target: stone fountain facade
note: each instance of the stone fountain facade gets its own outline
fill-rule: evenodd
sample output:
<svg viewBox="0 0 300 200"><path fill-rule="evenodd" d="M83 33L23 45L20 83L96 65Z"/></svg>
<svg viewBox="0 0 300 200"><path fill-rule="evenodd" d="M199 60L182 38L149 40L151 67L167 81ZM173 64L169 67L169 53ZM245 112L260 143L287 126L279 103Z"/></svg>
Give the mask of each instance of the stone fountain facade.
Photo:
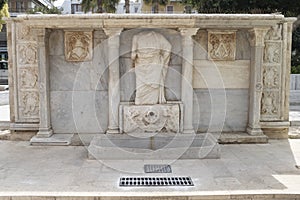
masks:
<svg viewBox="0 0 300 200"><path fill-rule="evenodd" d="M10 129L22 138L35 135L32 141L45 141L51 143L53 136L78 134L83 137L89 135L117 134L131 132L153 132L196 133L217 132L237 134L243 132L254 138L287 138L289 123L289 85L292 25L294 18L286 18L281 15L224 15L220 14L174 15L126 15L105 14L101 15L46 15L24 16L7 19L9 59L9 74L11 117ZM136 62L132 57L134 37L144 31L151 31L169 43L169 59L165 64L168 69L163 82L163 91L166 102L160 103L136 105L136 75L133 69ZM140 124L146 120L147 126Z"/></svg>

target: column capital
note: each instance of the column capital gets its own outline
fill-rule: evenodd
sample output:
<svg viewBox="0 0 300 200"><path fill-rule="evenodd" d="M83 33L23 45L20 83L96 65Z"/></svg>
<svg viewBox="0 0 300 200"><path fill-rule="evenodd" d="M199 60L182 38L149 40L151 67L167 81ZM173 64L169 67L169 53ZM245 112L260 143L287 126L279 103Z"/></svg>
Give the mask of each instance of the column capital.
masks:
<svg viewBox="0 0 300 200"><path fill-rule="evenodd" d="M104 31L107 36L112 37L119 35L120 35L123 30L123 28L103 28Z"/></svg>
<svg viewBox="0 0 300 200"><path fill-rule="evenodd" d="M196 34L199 28L180 28L178 29L181 35L184 36L190 36L190 37Z"/></svg>
<svg viewBox="0 0 300 200"><path fill-rule="evenodd" d="M251 46L264 46L264 38L266 34L269 29L270 28L254 28L248 31L250 35L249 40Z"/></svg>

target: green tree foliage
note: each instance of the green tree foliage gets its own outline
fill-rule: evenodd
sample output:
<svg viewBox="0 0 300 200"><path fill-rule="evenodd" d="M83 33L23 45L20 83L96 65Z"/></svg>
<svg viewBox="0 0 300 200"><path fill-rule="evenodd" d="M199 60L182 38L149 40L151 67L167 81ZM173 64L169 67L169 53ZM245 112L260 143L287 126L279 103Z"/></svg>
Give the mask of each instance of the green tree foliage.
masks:
<svg viewBox="0 0 300 200"><path fill-rule="evenodd" d="M29 14L43 13L44 14L61 14L61 11L63 11L55 7L51 8L41 7L36 7L32 9L27 12Z"/></svg>
<svg viewBox="0 0 300 200"><path fill-rule="evenodd" d="M183 0L182 3L192 5L196 9L197 9L199 13L267 13L280 12L286 16L297 16L300 12L300 1L288 0Z"/></svg>
<svg viewBox="0 0 300 200"><path fill-rule="evenodd" d="M144 2L147 4L152 4L153 8L153 12L156 13L160 12L159 11L159 5L166 5L168 2L168 0L145 0Z"/></svg>
<svg viewBox="0 0 300 200"><path fill-rule="evenodd" d="M0 0L0 10L3 10L1 9L5 6L4 5L8 3L7 0Z"/></svg>
<svg viewBox="0 0 300 200"><path fill-rule="evenodd" d="M293 31L292 42L292 54L291 67L292 65L291 72L293 74L300 74L300 26L299 26Z"/></svg>
<svg viewBox="0 0 300 200"><path fill-rule="evenodd" d="M114 13L116 10L116 6L119 2L119 0L82 0L82 3L81 3L83 10L85 13L91 11L91 12L104 13L102 12Z"/></svg>
<svg viewBox="0 0 300 200"><path fill-rule="evenodd" d="M183 0L182 3L190 5L200 13L254 13L258 14L259 13L273 13L278 12L283 14L287 17L292 16L298 16L300 13L300 0ZM291 73L300 73L300 26L293 31L292 56L292 61L291 66L292 64Z"/></svg>
<svg viewBox="0 0 300 200"><path fill-rule="evenodd" d="M4 3L1 8L0 13L0 30L2 30L2 25L6 22L1 18L5 17L9 17L8 6L8 4L6 3Z"/></svg>

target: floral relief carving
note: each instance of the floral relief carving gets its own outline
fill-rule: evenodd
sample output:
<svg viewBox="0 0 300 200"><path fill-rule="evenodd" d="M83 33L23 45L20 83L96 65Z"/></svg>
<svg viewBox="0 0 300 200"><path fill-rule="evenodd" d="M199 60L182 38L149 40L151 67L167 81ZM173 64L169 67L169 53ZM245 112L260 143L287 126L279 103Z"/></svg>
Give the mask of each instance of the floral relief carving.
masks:
<svg viewBox="0 0 300 200"><path fill-rule="evenodd" d="M262 103L261 114L264 115L277 115L278 113L278 105L277 101L278 97L274 92L263 92L262 97Z"/></svg>
<svg viewBox="0 0 300 200"><path fill-rule="evenodd" d="M36 88L38 80L38 76L36 68L22 68L24 69L20 69L20 79L21 87L24 88Z"/></svg>
<svg viewBox="0 0 300 200"><path fill-rule="evenodd" d="M208 35L208 54L210 59L215 60L235 60L236 44L236 36L235 32L209 32Z"/></svg>
<svg viewBox="0 0 300 200"><path fill-rule="evenodd" d="M267 33L265 37L265 40L281 40L282 36L282 26L281 24L277 24L273 26L272 26L270 30Z"/></svg>
<svg viewBox="0 0 300 200"><path fill-rule="evenodd" d="M34 40L34 36L31 31L30 27L25 25L18 25L18 39L21 40Z"/></svg>
<svg viewBox="0 0 300 200"><path fill-rule="evenodd" d="M180 111L178 105L157 104L153 105L125 106L123 108L124 114L123 119L124 117L124 127L123 131L126 133L131 133L138 132L136 133L147 132L172 132L176 133L179 132L179 119Z"/></svg>
<svg viewBox="0 0 300 200"><path fill-rule="evenodd" d="M92 58L92 32L73 31L73 32L69 31L65 32L65 56L67 61L79 62L91 60Z"/></svg>
<svg viewBox="0 0 300 200"><path fill-rule="evenodd" d="M39 96L37 92L23 92L21 98L21 102L23 106L22 113L23 116L28 117L34 117L38 115L39 113Z"/></svg>
<svg viewBox="0 0 300 200"><path fill-rule="evenodd" d="M264 58L264 62L269 63L280 63L281 59L281 43L277 42L266 42L265 47Z"/></svg>
<svg viewBox="0 0 300 200"><path fill-rule="evenodd" d="M24 65L31 64L37 64L37 45L32 43L28 43L30 44L20 44L19 47L19 55L18 53L19 59L19 63Z"/></svg>
<svg viewBox="0 0 300 200"><path fill-rule="evenodd" d="M276 66L271 66L273 67L265 68L263 74L264 75L263 78L264 87L267 88L274 88L278 87L279 83L279 78L278 69L276 69Z"/></svg>

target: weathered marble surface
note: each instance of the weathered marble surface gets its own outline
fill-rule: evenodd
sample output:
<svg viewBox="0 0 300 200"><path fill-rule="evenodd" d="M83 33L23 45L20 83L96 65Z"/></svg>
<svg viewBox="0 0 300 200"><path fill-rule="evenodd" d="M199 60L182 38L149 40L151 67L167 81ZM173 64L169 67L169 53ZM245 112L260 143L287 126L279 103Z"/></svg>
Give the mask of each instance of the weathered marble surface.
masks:
<svg viewBox="0 0 300 200"><path fill-rule="evenodd" d="M210 129L211 130L220 131L220 126L222 131L227 132L245 132L247 124L248 118L248 108L249 100L248 89L224 89L226 90L218 89L196 89L194 93L194 102L193 123L199 132L206 132ZM212 116L216 120L211 121ZM224 103L224 97L226 100Z"/></svg>
<svg viewBox="0 0 300 200"><path fill-rule="evenodd" d="M194 68L193 87L194 89L203 88L235 88L240 89L244 88L245 89L249 88L250 61L246 60L224 61L216 61L198 60L194 60Z"/></svg>

